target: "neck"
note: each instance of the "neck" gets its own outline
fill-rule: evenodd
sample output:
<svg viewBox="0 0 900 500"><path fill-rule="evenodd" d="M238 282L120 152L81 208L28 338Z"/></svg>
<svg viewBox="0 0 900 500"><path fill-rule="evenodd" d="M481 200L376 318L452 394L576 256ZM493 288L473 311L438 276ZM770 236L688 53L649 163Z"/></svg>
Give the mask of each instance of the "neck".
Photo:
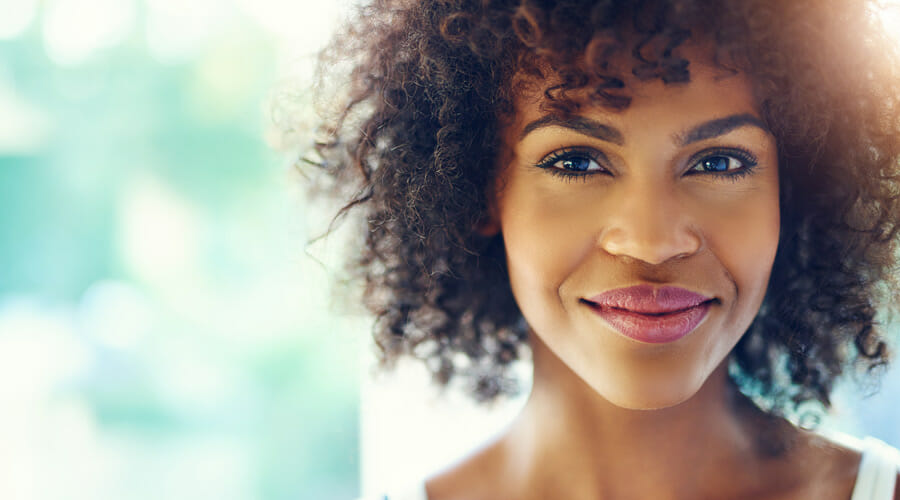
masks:
<svg viewBox="0 0 900 500"><path fill-rule="evenodd" d="M538 340L533 339L534 385L528 402L511 429L506 441L512 456L523 457L513 464L527 481L552 488L558 491L552 496L562 498L698 498L721 495L735 484L737 477L742 475L752 482L758 473L754 466L764 461L756 438L767 420L730 384L725 363L716 369L701 389L688 400L672 407L656 410L634 410L617 407L606 400L584 382Z"/></svg>

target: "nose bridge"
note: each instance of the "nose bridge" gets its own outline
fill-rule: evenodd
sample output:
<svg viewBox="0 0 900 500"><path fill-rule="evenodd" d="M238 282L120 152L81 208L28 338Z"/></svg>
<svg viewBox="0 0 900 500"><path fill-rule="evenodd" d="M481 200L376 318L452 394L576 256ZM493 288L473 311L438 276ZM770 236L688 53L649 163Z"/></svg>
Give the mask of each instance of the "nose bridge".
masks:
<svg viewBox="0 0 900 500"><path fill-rule="evenodd" d="M602 216L604 220L598 244L601 248L612 255L630 257L652 264L658 264L674 258L687 256L697 252L702 247L702 238L697 224L688 207L680 200L677 192L671 184L658 179L644 178L635 178L621 184L618 195L613 203L608 204Z"/></svg>

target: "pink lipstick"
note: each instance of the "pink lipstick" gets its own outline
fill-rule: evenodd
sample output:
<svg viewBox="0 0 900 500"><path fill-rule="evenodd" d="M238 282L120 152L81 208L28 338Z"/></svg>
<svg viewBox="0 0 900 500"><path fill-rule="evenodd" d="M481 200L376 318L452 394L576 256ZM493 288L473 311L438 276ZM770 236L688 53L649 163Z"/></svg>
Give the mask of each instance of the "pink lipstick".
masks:
<svg viewBox="0 0 900 500"><path fill-rule="evenodd" d="M677 341L692 332L706 316L714 299L682 288L670 286L656 288L648 284L612 290L582 301L622 335L641 342L650 343L667 343Z"/></svg>

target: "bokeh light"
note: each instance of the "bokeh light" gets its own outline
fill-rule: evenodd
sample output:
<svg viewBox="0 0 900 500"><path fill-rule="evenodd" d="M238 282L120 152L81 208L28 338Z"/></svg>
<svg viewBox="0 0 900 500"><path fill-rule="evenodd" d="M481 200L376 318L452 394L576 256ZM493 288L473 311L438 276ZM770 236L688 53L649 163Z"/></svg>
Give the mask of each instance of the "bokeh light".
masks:
<svg viewBox="0 0 900 500"><path fill-rule="evenodd" d="M36 16L38 0L0 0L0 10L3 14L0 18L0 40L14 38L21 35L30 27Z"/></svg>
<svg viewBox="0 0 900 500"><path fill-rule="evenodd" d="M86 60L96 51L112 47L121 42L132 32L136 15L135 0L47 0L44 5L43 20L43 33L45 49L49 58L56 64L64 66L77 64Z"/></svg>
<svg viewBox="0 0 900 500"><path fill-rule="evenodd" d="M296 17L307 38L327 39L334 13L318 13L311 2L271 2L139 0L0 0L0 186L0 259L0 406L0 498L19 499L352 499L359 493L358 353L362 346L359 325L332 315L327 270L305 256L307 233L301 182L286 158L264 142L273 129L270 98L278 81L304 94L314 45L289 44L290 27L279 20Z"/></svg>
<svg viewBox="0 0 900 500"><path fill-rule="evenodd" d="M883 23L888 34L893 36L896 43L900 46L900 2L895 0L891 0L884 3L880 15Z"/></svg>

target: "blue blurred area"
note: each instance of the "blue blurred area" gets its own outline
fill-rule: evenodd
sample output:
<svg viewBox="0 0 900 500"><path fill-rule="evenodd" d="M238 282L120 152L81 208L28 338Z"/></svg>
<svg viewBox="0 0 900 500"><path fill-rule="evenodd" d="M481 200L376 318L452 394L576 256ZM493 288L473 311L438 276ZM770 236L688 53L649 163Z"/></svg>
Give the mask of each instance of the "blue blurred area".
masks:
<svg viewBox="0 0 900 500"><path fill-rule="evenodd" d="M164 0L0 1L0 173L0 408L0 499L140 499L144 498L347 499L358 493L358 340L349 324L330 315L326 270L303 256L306 232L298 179L265 139L269 131L267 98L291 61L283 49L304 41L291 38L290 16L312 18L293 22L301 33L311 21L326 27L331 22L301 3L227 1L184 4ZM299 66L307 65L314 46L294 58Z"/></svg>

